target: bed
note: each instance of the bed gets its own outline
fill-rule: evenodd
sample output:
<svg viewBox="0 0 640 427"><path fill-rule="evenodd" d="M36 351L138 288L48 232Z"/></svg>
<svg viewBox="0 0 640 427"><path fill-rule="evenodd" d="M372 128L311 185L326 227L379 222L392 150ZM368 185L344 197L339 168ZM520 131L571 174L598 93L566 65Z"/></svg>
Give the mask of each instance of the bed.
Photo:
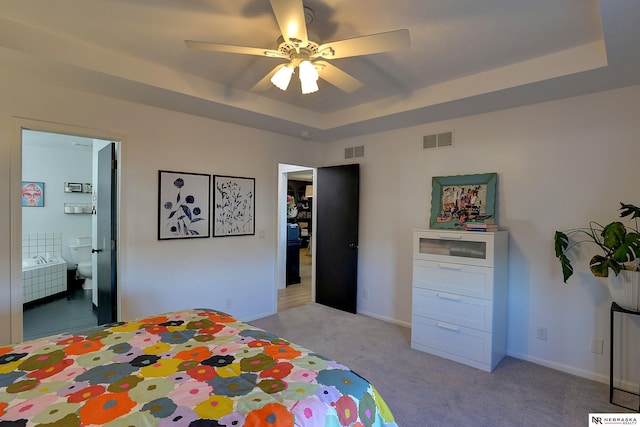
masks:
<svg viewBox="0 0 640 427"><path fill-rule="evenodd" d="M268 332L240 321L223 312L207 309L190 309L96 327L79 333L62 334L0 348L0 426L132 426L187 427L338 426L369 427L396 426L393 415L373 385L347 367Z"/></svg>

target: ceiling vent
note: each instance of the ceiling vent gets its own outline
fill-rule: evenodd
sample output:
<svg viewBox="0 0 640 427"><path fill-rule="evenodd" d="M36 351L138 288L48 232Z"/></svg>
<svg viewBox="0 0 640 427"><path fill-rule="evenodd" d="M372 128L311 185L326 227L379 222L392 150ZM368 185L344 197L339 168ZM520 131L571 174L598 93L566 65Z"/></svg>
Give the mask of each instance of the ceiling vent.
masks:
<svg viewBox="0 0 640 427"><path fill-rule="evenodd" d="M351 147L345 148L345 159L360 158L364 157L364 146L358 146L356 147Z"/></svg>
<svg viewBox="0 0 640 427"><path fill-rule="evenodd" d="M428 135L423 136L423 149L429 149L453 146L453 132L445 132L443 133Z"/></svg>

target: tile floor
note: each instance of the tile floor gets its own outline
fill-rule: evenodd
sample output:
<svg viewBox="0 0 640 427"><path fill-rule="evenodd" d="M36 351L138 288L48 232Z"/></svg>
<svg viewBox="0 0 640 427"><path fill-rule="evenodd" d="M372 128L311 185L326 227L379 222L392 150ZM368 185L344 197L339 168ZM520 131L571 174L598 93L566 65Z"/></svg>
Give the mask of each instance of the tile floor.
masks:
<svg viewBox="0 0 640 427"><path fill-rule="evenodd" d="M53 301L43 303L24 309L23 314L23 337L25 341L42 337L75 330L80 330L97 325L97 314L94 312L92 302L92 292L88 290L79 289L70 294L62 297Z"/></svg>

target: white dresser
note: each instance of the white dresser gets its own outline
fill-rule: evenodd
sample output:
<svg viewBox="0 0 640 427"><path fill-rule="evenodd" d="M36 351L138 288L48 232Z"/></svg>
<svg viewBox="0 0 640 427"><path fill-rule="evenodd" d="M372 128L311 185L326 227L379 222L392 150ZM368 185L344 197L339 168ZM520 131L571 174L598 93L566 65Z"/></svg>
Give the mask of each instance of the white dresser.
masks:
<svg viewBox="0 0 640 427"><path fill-rule="evenodd" d="M508 235L507 231L491 232L472 232L441 230L413 230L413 270L411 347L491 372L504 356L506 349L507 285L508 261Z"/></svg>

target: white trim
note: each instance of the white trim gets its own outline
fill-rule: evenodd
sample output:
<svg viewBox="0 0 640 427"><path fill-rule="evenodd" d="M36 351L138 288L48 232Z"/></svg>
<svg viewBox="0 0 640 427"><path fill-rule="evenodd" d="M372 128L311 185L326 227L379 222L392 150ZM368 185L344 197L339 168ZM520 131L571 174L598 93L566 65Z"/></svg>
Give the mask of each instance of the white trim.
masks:
<svg viewBox="0 0 640 427"><path fill-rule="evenodd" d="M250 316L242 319L243 322L248 323L256 320L265 318L273 315L277 315L277 310L275 311L271 311L263 313Z"/></svg>
<svg viewBox="0 0 640 427"><path fill-rule="evenodd" d="M10 192L11 196L10 207L10 321L10 342L14 343L22 341L23 334L22 309L23 304L22 291L22 210L20 201L22 196L20 191L22 170L22 157L21 153L22 139L22 129L21 122L17 120L12 120L9 148L10 162Z"/></svg>
<svg viewBox="0 0 640 427"><path fill-rule="evenodd" d="M286 223L287 225L286 212L288 173L291 172L311 170L313 174L312 183L317 182L317 169L313 167L279 163L278 166L278 185L277 228L276 279L276 293L275 297L277 307L277 290L286 288L286 262L287 234ZM312 268L311 273L311 301L315 303L315 239L311 239ZM315 231L317 214L316 209L316 203L312 204L312 214L313 228ZM314 185L314 198L316 189Z"/></svg>
<svg viewBox="0 0 640 427"><path fill-rule="evenodd" d="M605 375L597 374L591 371L576 368L570 365L562 364L536 357L533 357L529 355L516 352L507 351L507 356L513 357L519 359L540 365L553 369L574 375L591 380L607 384L609 383L609 377Z"/></svg>
<svg viewBox="0 0 640 427"><path fill-rule="evenodd" d="M372 312L357 310L357 314L377 319L389 323L408 328L411 328L411 323L399 320L385 316L382 316Z"/></svg>
<svg viewBox="0 0 640 427"><path fill-rule="evenodd" d="M120 243L123 227L120 204L122 181L121 152L127 136L119 132L80 127L72 125L48 122L19 117L11 117L12 124L9 144L10 166L10 190L11 194L10 211L10 300L10 339L12 343L22 342L23 337L22 270L22 224L21 195L20 191L22 178L22 130L30 130L62 134L114 141L117 145L116 149L117 173L117 209L116 216L117 226L116 277L120 278L121 259L123 259L122 248ZM121 284L118 279L117 284L118 290L116 303L119 318L123 310L121 296Z"/></svg>

